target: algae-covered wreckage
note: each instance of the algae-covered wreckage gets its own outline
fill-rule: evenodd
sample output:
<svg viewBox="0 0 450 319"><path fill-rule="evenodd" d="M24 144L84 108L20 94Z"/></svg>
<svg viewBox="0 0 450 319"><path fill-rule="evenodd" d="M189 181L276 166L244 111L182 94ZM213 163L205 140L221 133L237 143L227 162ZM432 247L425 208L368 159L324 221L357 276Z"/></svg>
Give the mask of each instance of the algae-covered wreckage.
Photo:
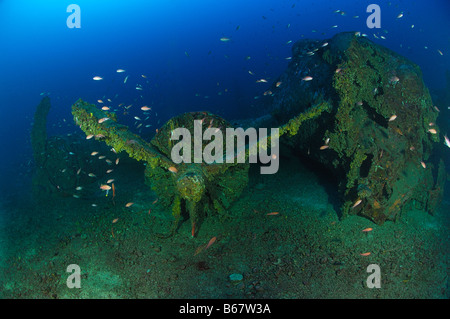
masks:
<svg viewBox="0 0 450 319"><path fill-rule="evenodd" d="M202 120L206 122L214 122L217 127L223 128L232 127L229 123L217 116L207 112L200 112L186 113L175 117L168 121L158 132L150 142L145 141L139 136L129 131L127 127L116 122L114 113L106 113L96 108L96 106L79 100L72 107L72 111L75 121L87 135L92 134L114 148L116 152L126 151L130 157L147 163L145 173L146 181L157 194L161 204L171 208L174 219L173 227L168 235L172 235L177 229L183 209L188 212L192 226L192 236L194 236L200 224L207 213L215 212L226 214L226 210L246 186L248 181L248 163L187 163L175 164L171 159L171 150L175 142L171 140L172 131L176 128L185 128L193 133L194 127L194 120ZM207 145L202 144L202 150ZM203 131L208 127L202 126Z"/></svg>
<svg viewBox="0 0 450 319"><path fill-rule="evenodd" d="M433 149L433 144L439 141L439 129L436 124L438 110L434 107L418 66L396 53L354 33L341 33L326 41L303 40L294 44L292 60L286 71L277 79L282 85L272 87L272 118L270 125L284 125L291 128L289 134L284 139L284 143L296 148L327 167L339 177L340 183L339 187L343 198L342 215L358 214L369 218L380 225L387 220L395 220L412 204L433 213L442 197L445 178L445 168L442 160L438 163L429 162ZM315 116L303 123L297 120L312 112ZM312 81L304 81L305 77L313 77Z"/></svg>
<svg viewBox="0 0 450 319"><path fill-rule="evenodd" d="M419 67L402 56L353 33L341 33L326 41L303 40L294 44L292 59L286 71L275 81L270 90L271 113L261 121L254 120L254 126L279 127L280 142L301 152L315 161L324 165L340 178L339 191L343 198L342 215L359 214L381 224L387 220L396 220L411 204L433 213L442 197L445 172L442 162L430 162L434 142L439 142L439 128L435 125L438 112L433 106L429 93L423 82ZM115 114L102 111L94 105L79 100L71 108L76 123L88 135L95 135L118 152L125 151L130 157L147 162L145 173L146 181L158 195L161 203L171 208L175 220L170 235L176 230L183 209L189 212L193 235L204 217L213 212L225 214L227 209L240 194L248 181L248 163L189 163L174 164L170 156L172 146L171 133L175 128L182 127L192 131L194 119L213 122L215 127L232 127L226 120L207 112L184 113L169 120L149 142L129 131L127 127L118 123Z"/></svg>

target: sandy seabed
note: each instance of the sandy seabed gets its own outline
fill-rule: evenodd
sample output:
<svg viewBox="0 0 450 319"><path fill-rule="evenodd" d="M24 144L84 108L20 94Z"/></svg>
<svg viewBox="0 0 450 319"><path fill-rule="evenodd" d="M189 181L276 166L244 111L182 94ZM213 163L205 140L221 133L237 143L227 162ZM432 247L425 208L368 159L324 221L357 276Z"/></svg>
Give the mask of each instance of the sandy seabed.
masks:
<svg viewBox="0 0 450 319"><path fill-rule="evenodd" d="M114 200L97 192L97 183L92 184L93 196L59 198L40 204L16 197L0 204L0 298L165 298L212 299L233 298L239 299L368 298L449 298L448 281L449 257L449 184L440 209L434 216L419 210L406 212L397 222L388 222L379 226L358 215L339 220L339 201L334 183L327 178L327 173L317 174L298 159L283 157L280 163L280 171L273 175L260 175L258 166L251 166L249 185L230 209L229 216L208 216L198 230L198 236L192 239L189 219L181 224L176 235L166 239L159 238L155 233L167 231L171 222L170 213L155 203L156 196L144 183L143 168L117 170L117 194ZM69 275L66 267L75 263L81 268L81 288L68 289L66 282ZM367 288L367 267L371 264L379 265L381 274L381 288ZM242 275L242 280L230 281L231 274ZM207 250L203 249L214 236L216 240ZM126 208L126 202L134 202L133 206ZM369 227L374 229L369 232L361 231ZM360 255L369 252L368 256Z"/></svg>

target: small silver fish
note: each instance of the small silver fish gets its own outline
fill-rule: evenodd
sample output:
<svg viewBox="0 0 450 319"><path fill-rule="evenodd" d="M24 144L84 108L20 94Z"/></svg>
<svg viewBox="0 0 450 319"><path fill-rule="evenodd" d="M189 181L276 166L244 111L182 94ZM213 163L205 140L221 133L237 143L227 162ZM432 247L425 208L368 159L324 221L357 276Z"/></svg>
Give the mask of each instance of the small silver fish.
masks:
<svg viewBox="0 0 450 319"><path fill-rule="evenodd" d="M448 137L446 136L448 135L444 135L444 144L448 147L450 148L450 141Z"/></svg>

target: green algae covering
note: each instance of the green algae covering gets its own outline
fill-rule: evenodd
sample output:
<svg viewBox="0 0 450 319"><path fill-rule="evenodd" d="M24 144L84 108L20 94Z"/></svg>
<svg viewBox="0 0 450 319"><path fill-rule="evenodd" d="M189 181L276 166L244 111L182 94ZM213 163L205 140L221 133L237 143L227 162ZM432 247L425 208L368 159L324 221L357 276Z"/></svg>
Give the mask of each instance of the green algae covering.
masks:
<svg viewBox="0 0 450 319"><path fill-rule="evenodd" d="M369 218L380 225L387 220L396 220L404 209L412 203L432 213L443 193L443 163L430 162L434 143L439 142L439 128L435 125L438 112L433 106L428 90L424 84L419 67L405 58L364 38L351 33L341 33L327 41L302 40L293 46L293 58L287 70L279 79L284 84L278 89L274 88L272 114L281 128L280 136L287 132L281 142L301 150L336 173L340 180L339 188L343 197L342 215L358 214ZM312 80L307 82L303 80L305 76L312 76Z"/></svg>
<svg viewBox="0 0 450 319"><path fill-rule="evenodd" d="M172 133L175 128L186 128L191 134L191 155L192 163L173 164L175 172L156 167L148 166L145 172L146 181L159 196L163 204L171 207L176 226L180 218L183 206L189 212L192 228L192 232L194 236L200 226L203 219L209 214L217 212L223 216L227 216L226 210L241 193L248 183L248 164L230 163L207 163L203 161L199 163L194 163L194 120L202 121L202 133L209 127L214 127L224 132L226 127L232 127L228 122L213 114L206 112L195 112L182 114L173 118L163 125L151 142L154 147L165 156L169 157L175 141L171 140ZM202 150L206 148L209 141L202 142ZM225 151L225 138L222 147Z"/></svg>
<svg viewBox="0 0 450 319"><path fill-rule="evenodd" d="M108 113L98 109L93 105L85 102L80 99L72 107L72 112L76 124L88 135L94 135L96 139L101 140L114 148L116 152L126 151L130 157L140 161L143 160L154 166L160 165L168 169L172 164L170 160L162 156L153 149L150 144L137 135L129 131L127 127L116 122L114 113Z"/></svg>
<svg viewBox="0 0 450 319"><path fill-rule="evenodd" d="M150 143L144 140L139 136L129 131L127 127L116 122L114 114L101 111L91 104L78 100L72 107L72 114L77 125L88 135L92 135L114 148L116 152L125 151L130 157L147 163L145 173L146 183L157 193L160 204L169 208L173 216L174 222L168 235L172 235L178 227L183 211L186 211L189 215L192 226L192 235L195 235L204 219L208 214L219 213L226 217L226 210L241 193L248 183L248 164L228 163L207 163L203 161L199 163L192 162L175 164L171 159L171 151L176 141L171 140L172 133L175 128L186 128L194 137L194 120L202 120L202 133L211 125L221 130L232 126L224 120L217 116L207 112L186 113L175 117L168 121L158 132ZM206 146L208 141L202 142L202 151ZM194 142L192 137L192 147Z"/></svg>

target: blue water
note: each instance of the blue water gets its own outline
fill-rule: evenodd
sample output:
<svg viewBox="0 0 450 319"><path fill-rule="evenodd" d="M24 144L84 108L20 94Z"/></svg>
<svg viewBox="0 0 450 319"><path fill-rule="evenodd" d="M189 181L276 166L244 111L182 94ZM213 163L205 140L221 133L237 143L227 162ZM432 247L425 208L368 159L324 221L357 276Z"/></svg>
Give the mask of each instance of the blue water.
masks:
<svg viewBox="0 0 450 319"><path fill-rule="evenodd" d="M73 123L69 108L79 97L93 103L100 99L114 98L113 103L135 104L129 115L120 117L120 122L131 126L140 109L135 106L150 105L154 115L145 123L152 124L149 131L161 125L172 116L186 111L207 110L229 119L255 116L264 113L264 105L258 98L287 66L292 44L302 38L326 39L341 31L359 31L368 34L369 38L409 58L421 67L426 85L431 88L442 88L445 84L445 70L450 69L450 49L449 26L450 2L445 0L427 1L375 1L381 7L381 29L370 29L366 27L367 6L374 1L309 1L229 0L225 1L199 0L146 1L140 0L121 1L81 0L74 2L81 7L81 29L71 29L66 26L67 8L73 1L44 1L2 0L0 4L1 75L0 80L0 145L2 152L0 159L1 192L20 189L32 159L29 135L35 108L42 97L41 93L50 94L52 107L49 117L48 135L82 133ZM260 78L268 79L268 83L255 83ZM103 77L102 81L91 80L95 76ZM116 73L118 68L125 69L126 73ZM142 85L143 91L136 90L136 84ZM373 38L374 32L378 37L382 35L387 39ZM344 11L345 15L333 12L338 9ZM219 41L223 37L230 38L228 42ZM405 15L399 19L395 18L401 12ZM128 82L123 83L128 74Z"/></svg>

